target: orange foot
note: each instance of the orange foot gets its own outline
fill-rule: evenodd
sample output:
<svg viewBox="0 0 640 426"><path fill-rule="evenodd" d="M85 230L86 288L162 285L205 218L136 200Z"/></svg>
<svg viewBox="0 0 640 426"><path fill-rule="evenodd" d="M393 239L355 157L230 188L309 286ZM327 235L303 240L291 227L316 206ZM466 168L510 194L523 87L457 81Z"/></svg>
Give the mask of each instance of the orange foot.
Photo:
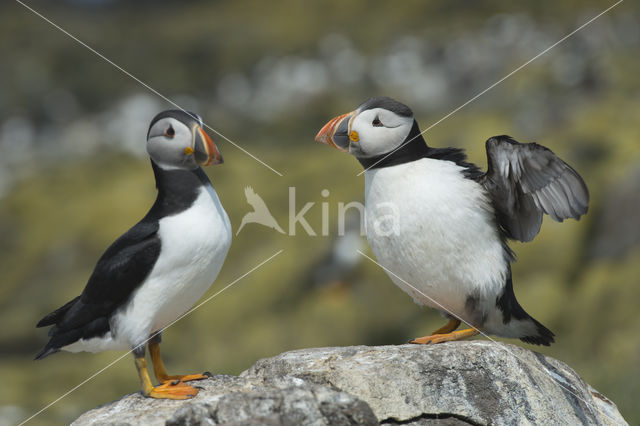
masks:
<svg viewBox="0 0 640 426"><path fill-rule="evenodd" d="M145 396L158 399L169 399L180 400L189 399L195 397L199 391L199 388L190 386L181 382L172 381L168 381L151 389L149 393Z"/></svg>
<svg viewBox="0 0 640 426"><path fill-rule="evenodd" d="M168 376L168 375L160 377L159 379L162 383L173 382L185 382L199 380L203 380L212 377L212 374L209 372L205 372L201 374L178 375L174 375Z"/></svg>
<svg viewBox="0 0 640 426"><path fill-rule="evenodd" d="M436 334L424 337L416 338L408 342L412 344L434 344L458 340L476 335L480 332L476 329L469 328L444 334Z"/></svg>

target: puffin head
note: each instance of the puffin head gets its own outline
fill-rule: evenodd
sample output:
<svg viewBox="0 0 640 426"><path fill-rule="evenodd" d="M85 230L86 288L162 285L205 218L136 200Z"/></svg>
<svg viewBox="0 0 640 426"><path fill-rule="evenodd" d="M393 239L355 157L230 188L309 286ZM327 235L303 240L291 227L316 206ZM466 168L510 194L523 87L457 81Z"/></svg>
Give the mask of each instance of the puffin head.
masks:
<svg viewBox="0 0 640 426"><path fill-rule="evenodd" d="M320 131L314 139L318 142L324 143L344 152L348 152L358 158L370 158L391 152L405 141L414 127L414 118L412 110L402 103L388 97L374 97L364 101L356 110L331 119Z"/></svg>
<svg viewBox="0 0 640 426"><path fill-rule="evenodd" d="M202 129L203 124L202 120L197 114L180 110L167 110L156 115L151 122L148 131L146 149L152 160L159 166L165 168L174 168L192 170L198 167L213 164L221 164L223 160L219 150L212 140Z"/></svg>

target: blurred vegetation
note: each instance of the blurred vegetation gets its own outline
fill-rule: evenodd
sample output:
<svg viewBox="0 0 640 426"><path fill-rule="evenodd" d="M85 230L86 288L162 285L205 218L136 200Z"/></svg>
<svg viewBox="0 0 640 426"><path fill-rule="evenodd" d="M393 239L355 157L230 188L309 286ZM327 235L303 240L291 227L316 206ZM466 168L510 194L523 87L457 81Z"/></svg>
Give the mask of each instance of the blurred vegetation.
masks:
<svg viewBox="0 0 640 426"><path fill-rule="evenodd" d="M300 226L294 238L257 225L247 225L234 240L226 264L208 294L213 294L282 248L284 252L166 331L163 347L169 372L240 373L259 358L302 347L366 344L399 344L437 328L444 322L436 312L418 307L392 284L381 269L364 260L348 287L340 292L325 288L298 291L314 263L328 250L337 232L337 204L364 198L359 164L352 158L314 143L313 136L330 117L350 110L370 95L385 94L410 103L424 129L610 5L594 1L540 2L393 2L375 1L275 2L81 1L57 2L32 1L34 8L164 94L201 113L206 122L285 175L281 178L214 134L226 163L207 170L235 228L249 209L242 190L249 184L261 195L282 226L287 229L289 187L296 187L298 209L307 202L316 202L306 218L318 233L322 222L321 202L330 203L330 236L308 236ZM46 339L46 332L33 328L39 319L80 292L104 248L146 213L155 196L152 173L144 154L144 132L153 113L170 106L18 4L7 1L0 6L0 181L5 195L0 199L0 334L0 418L9 423L24 419L121 355L117 353L83 354L60 353L37 363L31 359ZM430 145L465 147L472 161L485 166L484 140L495 134L509 134L524 142L534 140L550 148L577 169L587 181L592 194L591 212L581 221L558 224L547 219L534 243L512 245L520 259L514 266L515 291L523 307L557 334L557 343L549 348L529 347L567 362L598 390L614 401L630 424L639 424L640 364L640 318L637 314L640 268L640 128L637 123L640 110L638 6L627 1L425 134ZM139 389L132 359L127 356L34 419L31 424L67 423L86 410ZM117 113L138 109L122 101L132 96L148 96L153 109L121 137L104 136L107 131L126 129ZM339 63L335 46L350 54ZM99 139L92 145L83 145L83 137Z"/></svg>

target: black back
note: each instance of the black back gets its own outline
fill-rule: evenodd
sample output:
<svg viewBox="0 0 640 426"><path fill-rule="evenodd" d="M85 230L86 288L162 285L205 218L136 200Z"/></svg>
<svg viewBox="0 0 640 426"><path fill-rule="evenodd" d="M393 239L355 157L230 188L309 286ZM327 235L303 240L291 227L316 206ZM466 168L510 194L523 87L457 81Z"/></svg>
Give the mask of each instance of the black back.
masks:
<svg viewBox="0 0 640 426"><path fill-rule="evenodd" d="M110 317L121 307L126 304L133 293L145 280L153 268L162 250L162 243L158 235L159 222L161 218L179 213L189 208L198 196L200 188L209 182L205 173L199 168L191 171L179 169L173 170L164 170L151 161L159 196L145 217L115 241L100 258L82 294L55 311L47 315L38 323L37 327L54 325L49 332L50 340L35 358L40 359L78 340L102 336L110 331Z"/></svg>

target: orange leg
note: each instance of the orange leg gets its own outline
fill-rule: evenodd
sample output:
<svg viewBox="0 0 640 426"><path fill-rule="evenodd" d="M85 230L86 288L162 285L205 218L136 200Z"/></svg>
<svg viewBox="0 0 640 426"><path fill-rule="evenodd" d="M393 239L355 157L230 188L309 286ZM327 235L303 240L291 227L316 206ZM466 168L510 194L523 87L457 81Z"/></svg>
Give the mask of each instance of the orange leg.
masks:
<svg viewBox="0 0 640 426"><path fill-rule="evenodd" d="M156 387L152 386L150 378L147 369L146 359L143 355L142 357L136 357L135 362L141 383L142 393L146 397L162 399L173 399L180 400L193 398L198 393L199 389L180 382L166 382Z"/></svg>
<svg viewBox="0 0 640 426"><path fill-rule="evenodd" d="M169 382L177 381L182 382L207 379L213 375L207 372L201 374L179 375L168 375L162 360L160 352L159 343L153 342L149 344L149 349L154 369L154 374L159 382L165 384Z"/></svg>
<svg viewBox="0 0 640 426"><path fill-rule="evenodd" d="M461 321L457 319L450 319L449 322L442 327L432 333L433 335L438 334L447 334L457 329L461 323Z"/></svg>
<svg viewBox="0 0 640 426"><path fill-rule="evenodd" d="M451 322L438 330L432 335L413 339L408 343L417 344L433 344L464 339L478 334L479 330L471 328L457 331L453 331L451 330L458 326L460 322L453 327Z"/></svg>

